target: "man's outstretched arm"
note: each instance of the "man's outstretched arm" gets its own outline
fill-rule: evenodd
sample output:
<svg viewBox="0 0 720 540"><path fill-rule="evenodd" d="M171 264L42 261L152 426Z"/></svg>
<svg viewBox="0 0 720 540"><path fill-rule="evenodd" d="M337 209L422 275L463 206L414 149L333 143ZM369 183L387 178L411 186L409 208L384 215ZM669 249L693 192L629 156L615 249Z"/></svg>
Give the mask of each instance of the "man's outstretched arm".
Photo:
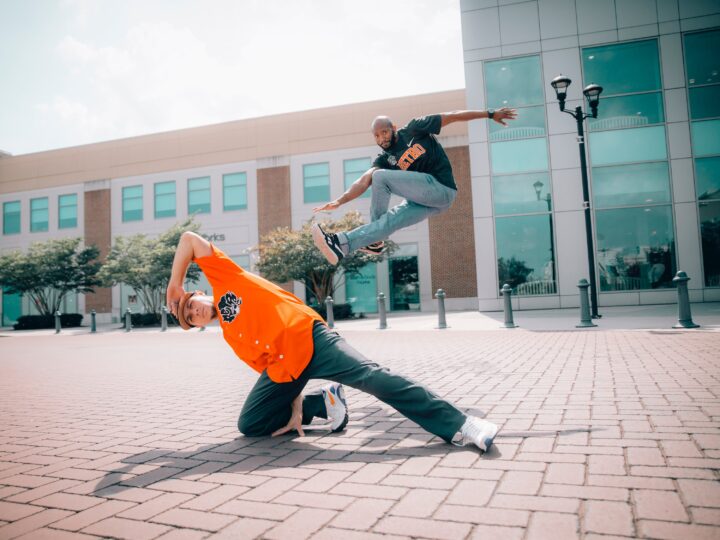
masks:
<svg viewBox="0 0 720 540"><path fill-rule="evenodd" d="M440 114L441 118L441 126L443 127L451 123L461 121L468 121L476 119L489 118L488 111L480 110L462 110L443 113ZM517 114L515 109L504 107L494 111L492 120L505 126L507 125L503 120L514 120Z"/></svg>
<svg viewBox="0 0 720 540"><path fill-rule="evenodd" d="M349 187L347 191L337 199L329 202L321 206L314 208L312 212L328 211L335 210L340 206L362 195L372 184L372 174L378 167L371 167Z"/></svg>
<svg viewBox="0 0 720 540"><path fill-rule="evenodd" d="M183 285L188 267L195 258L200 257L208 256L212 254L212 249L209 242L195 233L187 231L182 234L176 250L173 262L171 276L168 286L166 296L167 306L173 315L177 317L177 310L180 300L185 292Z"/></svg>

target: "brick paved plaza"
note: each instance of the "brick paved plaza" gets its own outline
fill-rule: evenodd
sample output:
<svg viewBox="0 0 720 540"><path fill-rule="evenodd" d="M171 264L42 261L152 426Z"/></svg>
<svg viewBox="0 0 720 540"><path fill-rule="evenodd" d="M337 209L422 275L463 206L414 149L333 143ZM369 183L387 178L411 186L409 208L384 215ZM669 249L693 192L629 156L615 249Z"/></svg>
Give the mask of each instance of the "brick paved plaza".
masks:
<svg viewBox="0 0 720 540"><path fill-rule="evenodd" d="M503 539L720 538L720 331L562 331L434 329L379 331L348 323L341 331L351 344L371 358L423 382L462 407L503 425L494 449L483 457L473 448L454 448L432 437L373 398L348 389L351 417L346 433L330 434L321 425L301 438L249 439L236 431L237 414L256 377L223 342L216 328L200 333L144 331L54 336L47 332L0 338L0 538L198 538L343 539L380 538Z"/></svg>

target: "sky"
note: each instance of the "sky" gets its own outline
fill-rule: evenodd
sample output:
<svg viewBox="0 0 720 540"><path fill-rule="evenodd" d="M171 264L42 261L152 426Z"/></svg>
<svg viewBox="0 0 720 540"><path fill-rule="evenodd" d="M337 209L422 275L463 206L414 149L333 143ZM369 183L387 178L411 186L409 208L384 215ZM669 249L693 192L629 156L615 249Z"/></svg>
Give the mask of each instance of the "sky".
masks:
<svg viewBox="0 0 720 540"><path fill-rule="evenodd" d="M246 118L382 99L464 88L459 0L0 0L0 150L16 155Z"/></svg>

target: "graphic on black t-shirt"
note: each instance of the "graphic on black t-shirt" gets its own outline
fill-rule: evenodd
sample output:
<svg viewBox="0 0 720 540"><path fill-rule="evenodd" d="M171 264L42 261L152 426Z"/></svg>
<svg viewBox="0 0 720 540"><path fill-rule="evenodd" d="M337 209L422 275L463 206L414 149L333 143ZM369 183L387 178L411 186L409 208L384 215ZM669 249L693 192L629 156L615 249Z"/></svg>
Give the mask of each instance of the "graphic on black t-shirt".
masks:
<svg viewBox="0 0 720 540"><path fill-rule="evenodd" d="M231 323L240 312L240 304L242 303L242 299L238 297L232 292L228 292L222 296L218 304L218 307L224 322Z"/></svg>

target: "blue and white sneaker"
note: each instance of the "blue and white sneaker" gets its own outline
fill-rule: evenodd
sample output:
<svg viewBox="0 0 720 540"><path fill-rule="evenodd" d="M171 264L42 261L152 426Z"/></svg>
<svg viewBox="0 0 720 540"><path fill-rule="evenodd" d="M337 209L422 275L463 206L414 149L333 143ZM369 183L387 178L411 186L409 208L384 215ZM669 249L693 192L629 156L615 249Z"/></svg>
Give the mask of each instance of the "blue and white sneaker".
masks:
<svg viewBox="0 0 720 540"><path fill-rule="evenodd" d="M338 432L343 430L347 424L349 419L347 405L344 390L342 384L336 383L332 383L322 388L322 393L325 403L328 417L331 421L331 428L332 432Z"/></svg>
<svg viewBox="0 0 720 540"><path fill-rule="evenodd" d="M498 431L498 426L488 421L472 416L467 416L466 420L460 430L459 434L458 441L453 440L453 444L460 446L464 446L468 444L474 444L484 452L488 451Z"/></svg>
<svg viewBox="0 0 720 540"><path fill-rule="evenodd" d="M344 254L342 250L336 234L331 234L327 233L321 228L319 224L314 223L311 229L313 240L315 244L330 264L336 265L344 258Z"/></svg>

